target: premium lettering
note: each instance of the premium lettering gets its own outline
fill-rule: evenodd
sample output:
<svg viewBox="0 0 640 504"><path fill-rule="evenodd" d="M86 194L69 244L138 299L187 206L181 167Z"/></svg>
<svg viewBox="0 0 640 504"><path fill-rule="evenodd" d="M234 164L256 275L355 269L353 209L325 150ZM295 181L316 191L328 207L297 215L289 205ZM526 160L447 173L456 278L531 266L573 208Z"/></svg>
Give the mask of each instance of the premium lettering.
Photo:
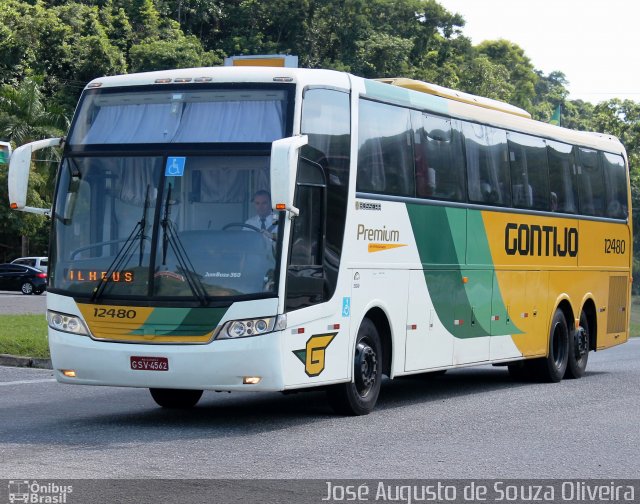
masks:
<svg viewBox="0 0 640 504"><path fill-rule="evenodd" d="M382 229L367 228L363 225L359 223L357 231L357 240L385 242L398 242L400 238L400 234L398 230L391 230L386 228L384 225Z"/></svg>
<svg viewBox="0 0 640 504"><path fill-rule="evenodd" d="M566 227L530 225L524 224L508 223L505 228L505 252L509 255L566 257L564 256L576 257L578 252L578 230L574 227Z"/></svg>

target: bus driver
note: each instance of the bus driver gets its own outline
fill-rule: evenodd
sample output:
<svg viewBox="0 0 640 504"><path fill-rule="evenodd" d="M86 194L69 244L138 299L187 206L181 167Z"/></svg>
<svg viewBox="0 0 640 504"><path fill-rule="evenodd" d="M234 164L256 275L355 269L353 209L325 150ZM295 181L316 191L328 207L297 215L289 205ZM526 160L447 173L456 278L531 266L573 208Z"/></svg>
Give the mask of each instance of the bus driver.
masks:
<svg viewBox="0 0 640 504"><path fill-rule="evenodd" d="M260 190L255 193L253 200L256 211L256 215L248 219L245 223L254 227L271 235L271 236L277 233L278 218L272 209L271 197L269 192L265 190Z"/></svg>

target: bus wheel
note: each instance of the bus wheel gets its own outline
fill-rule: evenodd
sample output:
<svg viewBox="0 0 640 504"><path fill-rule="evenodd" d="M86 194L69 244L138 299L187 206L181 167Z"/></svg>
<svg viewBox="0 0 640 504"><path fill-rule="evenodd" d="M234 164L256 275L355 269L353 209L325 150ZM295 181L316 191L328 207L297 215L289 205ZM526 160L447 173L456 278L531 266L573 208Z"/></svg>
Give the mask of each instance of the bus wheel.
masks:
<svg viewBox="0 0 640 504"><path fill-rule="evenodd" d="M151 388L150 391L152 397L158 405L165 408L180 409L187 409L195 406L201 397L203 392L202 390L174 389L165 389Z"/></svg>
<svg viewBox="0 0 640 504"><path fill-rule="evenodd" d="M327 390L328 399L333 409L339 414L352 415L366 415L373 410L380 391L382 372L382 357L380 337L374 323L369 319L365 318L360 326L356 340L354 360L354 381L331 386Z"/></svg>
<svg viewBox="0 0 640 504"><path fill-rule="evenodd" d="M569 353L569 331L565 316L561 309L556 309L551 323L548 353L547 358L536 359L536 377L542 381L555 383L561 381L567 368Z"/></svg>
<svg viewBox="0 0 640 504"><path fill-rule="evenodd" d="M588 359L590 343L590 333L588 321L586 314L583 310L580 316L579 327L570 338L569 352L567 369L565 375L566 378L579 378L584 375L586 368Z"/></svg>

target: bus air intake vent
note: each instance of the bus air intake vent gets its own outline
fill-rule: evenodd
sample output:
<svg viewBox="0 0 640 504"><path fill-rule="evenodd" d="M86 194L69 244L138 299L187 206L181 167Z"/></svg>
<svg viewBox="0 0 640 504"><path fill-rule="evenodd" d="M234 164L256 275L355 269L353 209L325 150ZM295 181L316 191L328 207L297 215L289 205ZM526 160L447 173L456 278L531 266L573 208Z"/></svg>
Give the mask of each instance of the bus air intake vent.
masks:
<svg viewBox="0 0 640 504"><path fill-rule="evenodd" d="M626 324L628 316L626 312L628 288L627 276L611 276L609 286L608 318L607 321L607 333L618 333L626 331Z"/></svg>

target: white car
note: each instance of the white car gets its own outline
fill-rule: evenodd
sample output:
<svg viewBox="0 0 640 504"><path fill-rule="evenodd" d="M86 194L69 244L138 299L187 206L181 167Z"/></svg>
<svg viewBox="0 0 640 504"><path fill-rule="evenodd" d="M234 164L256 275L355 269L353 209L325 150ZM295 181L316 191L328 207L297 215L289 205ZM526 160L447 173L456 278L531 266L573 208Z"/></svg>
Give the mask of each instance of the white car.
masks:
<svg viewBox="0 0 640 504"><path fill-rule="evenodd" d="M18 258L12 261L11 260L11 264L16 264L30 266L38 269L46 273L48 268L48 257L44 256L45 257L26 257Z"/></svg>

